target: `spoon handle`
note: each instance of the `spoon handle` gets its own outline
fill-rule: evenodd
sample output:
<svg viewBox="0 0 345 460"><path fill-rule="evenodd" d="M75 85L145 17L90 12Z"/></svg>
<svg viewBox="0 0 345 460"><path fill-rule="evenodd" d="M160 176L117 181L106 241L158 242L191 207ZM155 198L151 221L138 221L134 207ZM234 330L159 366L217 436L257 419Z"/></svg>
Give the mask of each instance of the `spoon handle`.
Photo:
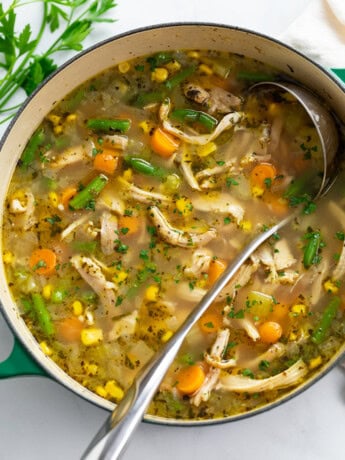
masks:
<svg viewBox="0 0 345 460"><path fill-rule="evenodd" d="M294 213L255 237L226 269L222 275L192 311L170 340L165 345L139 373L123 399L117 406L93 440L84 454L81 460L90 460L96 458L100 460L117 460L125 449L132 434L143 417L146 410L167 371L172 363L184 339L189 331L220 293L241 266L260 245L292 219L296 215Z"/></svg>

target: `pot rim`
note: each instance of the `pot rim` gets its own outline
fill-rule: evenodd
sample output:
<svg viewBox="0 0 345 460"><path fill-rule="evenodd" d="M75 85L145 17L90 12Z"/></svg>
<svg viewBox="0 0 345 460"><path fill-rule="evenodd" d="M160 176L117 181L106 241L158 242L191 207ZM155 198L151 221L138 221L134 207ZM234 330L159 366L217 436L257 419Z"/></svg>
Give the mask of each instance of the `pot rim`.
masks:
<svg viewBox="0 0 345 460"><path fill-rule="evenodd" d="M98 42L75 55L62 64L37 87L31 95L27 97L14 117L10 122L0 140L0 150L2 149L15 124L30 103L45 85L68 67L75 64L86 55L110 43L139 33L163 29L191 27L206 27L236 31L274 43L300 57L312 66L316 67L345 94L345 84L329 70L316 62L298 50L274 37L251 29L222 23L198 21L181 21L156 24L137 28L117 34ZM248 412L222 418L202 420L171 419L152 415L145 415L143 421L154 424L183 427L207 426L239 421L262 413L274 408L300 394L306 390L333 369L345 356L345 351L338 351L319 371L310 377L302 384L275 400ZM108 402L107 408L102 402L103 398L98 397L87 388L84 395L82 391L77 392L70 384L70 379L83 389L84 387L62 371L67 378L63 379L56 375L53 370L43 361L39 359L17 330L18 329L0 299L0 306L4 317L12 332L19 340L27 352L47 373L51 377L70 391L98 407L111 411L115 404Z"/></svg>

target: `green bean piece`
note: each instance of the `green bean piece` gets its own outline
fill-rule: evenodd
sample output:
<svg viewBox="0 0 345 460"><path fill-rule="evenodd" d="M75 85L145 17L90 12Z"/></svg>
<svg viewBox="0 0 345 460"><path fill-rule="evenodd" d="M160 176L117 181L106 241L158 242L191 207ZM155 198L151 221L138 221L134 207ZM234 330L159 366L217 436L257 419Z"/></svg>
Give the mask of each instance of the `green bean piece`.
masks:
<svg viewBox="0 0 345 460"><path fill-rule="evenodd" d="M333 297L324 310L321 318L319 322L313 332L311 339L315 344L319 344L324 341L329 330L331 326L332 322L336 315L340 305L341 301L340 297L337 296Z"/></svg>
<svg viewBox="0 0 345 460"><path fill-rule="evenodd" d="M175 109L170 115L172 119L178 120L182 122L198 122L205 126L209 131L214 130L218 122L216 118L204 112L191 109Z"/></svg>
<svg viewBox="0 0 345 460"><path fill-rule="evenodd" d="M195 72L195 68L196 67L192 66L184 69L178 73L177 73L171 77L165 82L165 85L170 91L181 83L187 78Z"/></svg>
<svg viewBox="0 0 345 460"><path fill-rule="evenodd" d="M69 203L69 207L71 210L88 209L94 209L94 201L95 199L103 189L109 180L105 175L101 174L95 178L82 190L78 193L71 199Z"/></svg>
<svg viewBox="0 0 345 460"><path fill-rule="evenodd" d="M319 231L315 231L317 232L312 232L308 238L308 242L304 249L303 264L306 269L310 268L311 265L315 264L318 260L318 254L321 242L321 235Z"/></svg>
<svg viewBox="0 0 345 460"><path fill-rule="evenodd" d="M134 100L133 105L137 107L142 108L148 105L162 102L165 96L162 92L151 92L149 93L142 93L138 94Z"/></svg>
<svg viewBox="0 0 345 460"><path fill-rule="evenodd" d="M239 71L237 74L237 79L242 80L253 82L271 81L275 79L273 75L260 72Z"/></svg>
<svg viewBox="0 0 345 460"><path fill-rule="evenodd" d="M50 336L54 334L54 326L49 312L45 304L43 297L37 293L33 293L32 295L33 309L35 313L36 318L42 331L45 335Z"/></svg>
<svg viewBox="0 0 345 460"><path fill-rule="evenodd" d="M170 174L169 173L168 171L163 168L156 166L141 158L127 156L124 158L125 162L135 170L140 173L151 176L161 178L165 177Z"/></svg>
<svg viewBox="0 0 345 460"><path fill-rule="evenodd" d="M89 119L87 122L87 127L91 129L96 131L109 132L115 131L116 132L124 133L128 131L131 125L131 121L128 119Z"/></svg>
<svg viewBox="0 0 345 460"><path fill-rule="evenodd" d="M150 65L150 69L152 72L155 68L165 64L173 60L173 56L169 53L163 52L159 52L154 55L147 58L147 61Z"/></svg>
<svg viewBox="0 0 345 460"><path fill-rule="evenodd" d="M41 129L34 133L32 137L28 143L21 157L21 167L26 168L31 165L35 158L36 153L38 149L42 144L45 138L44 131Z"/></svg>

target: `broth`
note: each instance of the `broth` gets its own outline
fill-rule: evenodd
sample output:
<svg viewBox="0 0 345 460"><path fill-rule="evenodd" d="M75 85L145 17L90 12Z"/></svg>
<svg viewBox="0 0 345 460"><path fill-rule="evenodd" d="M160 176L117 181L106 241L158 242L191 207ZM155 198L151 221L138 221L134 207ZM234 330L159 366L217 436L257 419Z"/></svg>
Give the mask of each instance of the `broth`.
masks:
<svg viewBox="0 0 345 460"><path fill-rule="evenodd" d="M150 407L149 412L162 417L193 419L220 418L249 411L277 398L305 380L332 357L344 339L342 278L345 272L343 191L340 186L316 206L311 197L320 184L322 172L322 155L319 138L307 114L291 96L280 90L255 94L247 90L254 81L284 79L276 70L242 56L210 51L179 51L159 53L122 63L82 85L48 114L25 148L9 187L3 226L4 260L10 290L26 323L47 355L72 377L98 395L118 403L140 369L171 336L233 258L259 232L287 215L295 206L302 206L301 216L255 252L189 334Z"/></svg>

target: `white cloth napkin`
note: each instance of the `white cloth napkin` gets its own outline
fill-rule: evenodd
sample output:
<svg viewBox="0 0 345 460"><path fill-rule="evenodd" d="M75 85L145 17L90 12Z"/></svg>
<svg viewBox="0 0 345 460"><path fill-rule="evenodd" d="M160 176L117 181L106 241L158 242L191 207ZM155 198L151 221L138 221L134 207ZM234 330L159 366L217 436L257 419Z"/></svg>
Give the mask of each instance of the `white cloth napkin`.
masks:
<svg viewBox="0 0 345 460"><path fill-rule="evenodd" d="M323 66L330 68L341 68L345 69L345 0L313 0L302 13L288 28L279 38L289 44Z"/></svg>

